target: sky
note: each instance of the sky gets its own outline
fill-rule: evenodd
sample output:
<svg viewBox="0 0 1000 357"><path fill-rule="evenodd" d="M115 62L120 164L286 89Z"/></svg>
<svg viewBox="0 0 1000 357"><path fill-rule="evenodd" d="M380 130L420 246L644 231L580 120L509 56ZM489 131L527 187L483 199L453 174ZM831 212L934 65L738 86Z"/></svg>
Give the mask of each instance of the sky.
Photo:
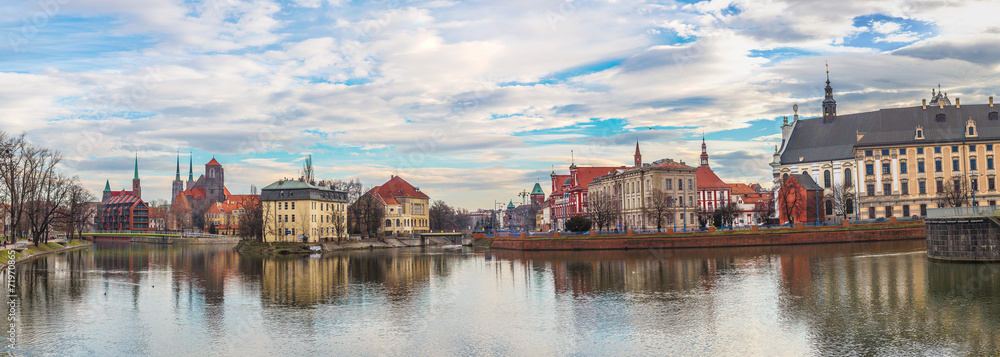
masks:
<svg viewBox="0 0 1000 357"><path fill-rule="evenodd" d="M186 177L188 160L194 161L196 178L213 157L225 166L228 189L241 194L283 178L298 178L305 156L312 155L319 178L359 179L367 186L378 185L398 174L436 200L473 210L512 200L538 182L550 193L550 172L566 173L571 160L582 167L631 165L636 140L646 162L669 157L696 166L703 135L707 143L712 167L725 182L770 182L770 163L783 120L797 103L802 118L819 115L828 64L839 114L918 105L936 86L967 103L985 103L996 91L1000 61L1000 25L994 25L1000 2L970 1L636 1L560 0L524 1L174 0L6 0L0 3L0 130L26 134L33 143L61 150L63 172L77 176L97 194L108 179L113 189L129 188L137 155L145 200L169 199L178 157Z"/></svg>

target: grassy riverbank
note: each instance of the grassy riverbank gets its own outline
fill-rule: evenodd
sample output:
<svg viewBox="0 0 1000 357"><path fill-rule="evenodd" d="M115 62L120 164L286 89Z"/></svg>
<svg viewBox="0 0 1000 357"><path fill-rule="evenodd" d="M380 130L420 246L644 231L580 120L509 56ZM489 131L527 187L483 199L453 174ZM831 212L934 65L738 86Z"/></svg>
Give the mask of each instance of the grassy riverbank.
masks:
<svg viewBox="0 0 1000 357"><path fill-rule="evenodd" d="M763 229L755 231L747 229L739 230L718 230L714 232L702 231L670 233L654 233L627 235L628 234L606 235L599 235L595 236L587 235L568 235L555 237L551 236L540 236L520 238L516 236L510 237L488 238L491 239L524 239L528 240L537 239L560 239L571 240L633 238L641 237L644 238L675 238L698 237L711 237L766 234L770 233L777 234L811 232L852 231L879 229L891 229L921 227L925 225L922 221L917 221L913 222L885 223L876 225L870 224L860 225L813 227L797 228Z"/></svg>
<svg viewBox="0 0 1000 357"><path fill-rule="evenodd" d="M12 251L15 259L19 262L26 259L53 253L70 249L71 248L91 245L90 242L82 240L70 240L67 246L65 247L60 244L53 242L40 243L37 247L32 244L28 241L18 241L18 243L28 243L26 249L21 252L14 251L13 249L4 249L0 250L0 257L7 259Z"/></svg>

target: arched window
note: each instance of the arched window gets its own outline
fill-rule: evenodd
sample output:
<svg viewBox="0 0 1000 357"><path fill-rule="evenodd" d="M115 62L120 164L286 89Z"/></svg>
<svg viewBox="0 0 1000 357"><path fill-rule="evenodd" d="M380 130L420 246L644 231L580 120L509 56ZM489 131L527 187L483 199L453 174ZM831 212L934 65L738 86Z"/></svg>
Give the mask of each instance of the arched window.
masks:
<svg viewBox="0 0 1000 357"><path fill-rule="evenodd" d="M852 171L850 168L846 168L844 172L844 182L846 186L851 186L852 184Z"/></svg>
<svg viewBox="0 0 1000 357"><path fill-rule="evenodd" d="M968 135L972 136L975 135L975 128L973 126L969 126L968 129Z"/></svg>
<svg viewBox="0 0 1000 357"><path fill-rule="evenodd" d="M391 228L391 225L392 223L390 219L387 219L385 222L386 228Z"/></svg>
<svg viewBox="0 0 1000 357"><path fill-rule="evenodd" d="M400 221L398 218L396 221L396 225L397 227L401 226Z"/></svg>
<svg viewBox="0 0 1000 357"><path fill-rule="evenodd" d="M831 186L831 173L829 170L825 170L824 173L824 187L826 188L830 188Z"/></svg>
<svg viewBox="0 0 1000 357"><path fill-rule="evenodd" d="M210 170L210 178L215 178L215 170L214 168Z"/></svg>
<svg viewBox="0 0 1000 357"><path fill-rule="evenodd" d="M788 174L786 173L784 174L783 174L782 178L782 182L786 181L788 177Z"/></svg>
<svg viewBox="0 0 1000 357"><path fill-rule="evenodd" d="M833 202L829 200L827 200L826 199L825 204L826 215L832 215L833 213Z"/></svg>

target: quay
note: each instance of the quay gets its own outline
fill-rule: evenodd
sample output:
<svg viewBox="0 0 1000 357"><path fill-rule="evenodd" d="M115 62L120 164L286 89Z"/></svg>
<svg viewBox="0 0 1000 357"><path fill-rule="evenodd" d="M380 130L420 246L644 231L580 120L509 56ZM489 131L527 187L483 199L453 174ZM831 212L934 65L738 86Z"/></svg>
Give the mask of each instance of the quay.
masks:
<svg viewBox="0 0 1000 357"><path fill-rule="evenodd" d="M647 249L732 247L860 242L925 239L927 233L924 223L920 221L898 222L893 218L886 223L863 224L851 225L846 222L839 226L807 228L801 225L794 228L759 230L717 232L713 230L691 233L628 234L615 236L597 236L593 234L584 236L562 236L530 237L525 236L505 237L487 237L481 234L475 235L475 245L495 249L522 250L582 250Z"/></svg>
<svg viewBox="0 0 1000 357"><path fill-rule="evenodd" d="M976 206L972 207L940 208L928 210L927 227L927 255L929 259L948 261L979 262L995 262L1000 260L1000 206Z"/></svg>

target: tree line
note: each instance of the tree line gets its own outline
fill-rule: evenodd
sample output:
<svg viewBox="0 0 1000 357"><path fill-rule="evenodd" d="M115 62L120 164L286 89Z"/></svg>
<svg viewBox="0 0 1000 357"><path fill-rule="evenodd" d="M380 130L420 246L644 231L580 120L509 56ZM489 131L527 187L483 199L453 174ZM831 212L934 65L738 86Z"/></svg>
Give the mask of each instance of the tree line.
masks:
<svg viewBox="0 0 1000 357"><path fill-rule="evenodd" d="M4 131L0 131L0 190L0 199L5 227L5 239L30 237L36 247L42 241L53 231L65 231L69 236L82 234L87 228L88 221L97 211L96 197L81 184L78 177L65 175L57 170L62 157L59 151L39 146L28 141L24 133L17 135L12 135Z"/></svg>

